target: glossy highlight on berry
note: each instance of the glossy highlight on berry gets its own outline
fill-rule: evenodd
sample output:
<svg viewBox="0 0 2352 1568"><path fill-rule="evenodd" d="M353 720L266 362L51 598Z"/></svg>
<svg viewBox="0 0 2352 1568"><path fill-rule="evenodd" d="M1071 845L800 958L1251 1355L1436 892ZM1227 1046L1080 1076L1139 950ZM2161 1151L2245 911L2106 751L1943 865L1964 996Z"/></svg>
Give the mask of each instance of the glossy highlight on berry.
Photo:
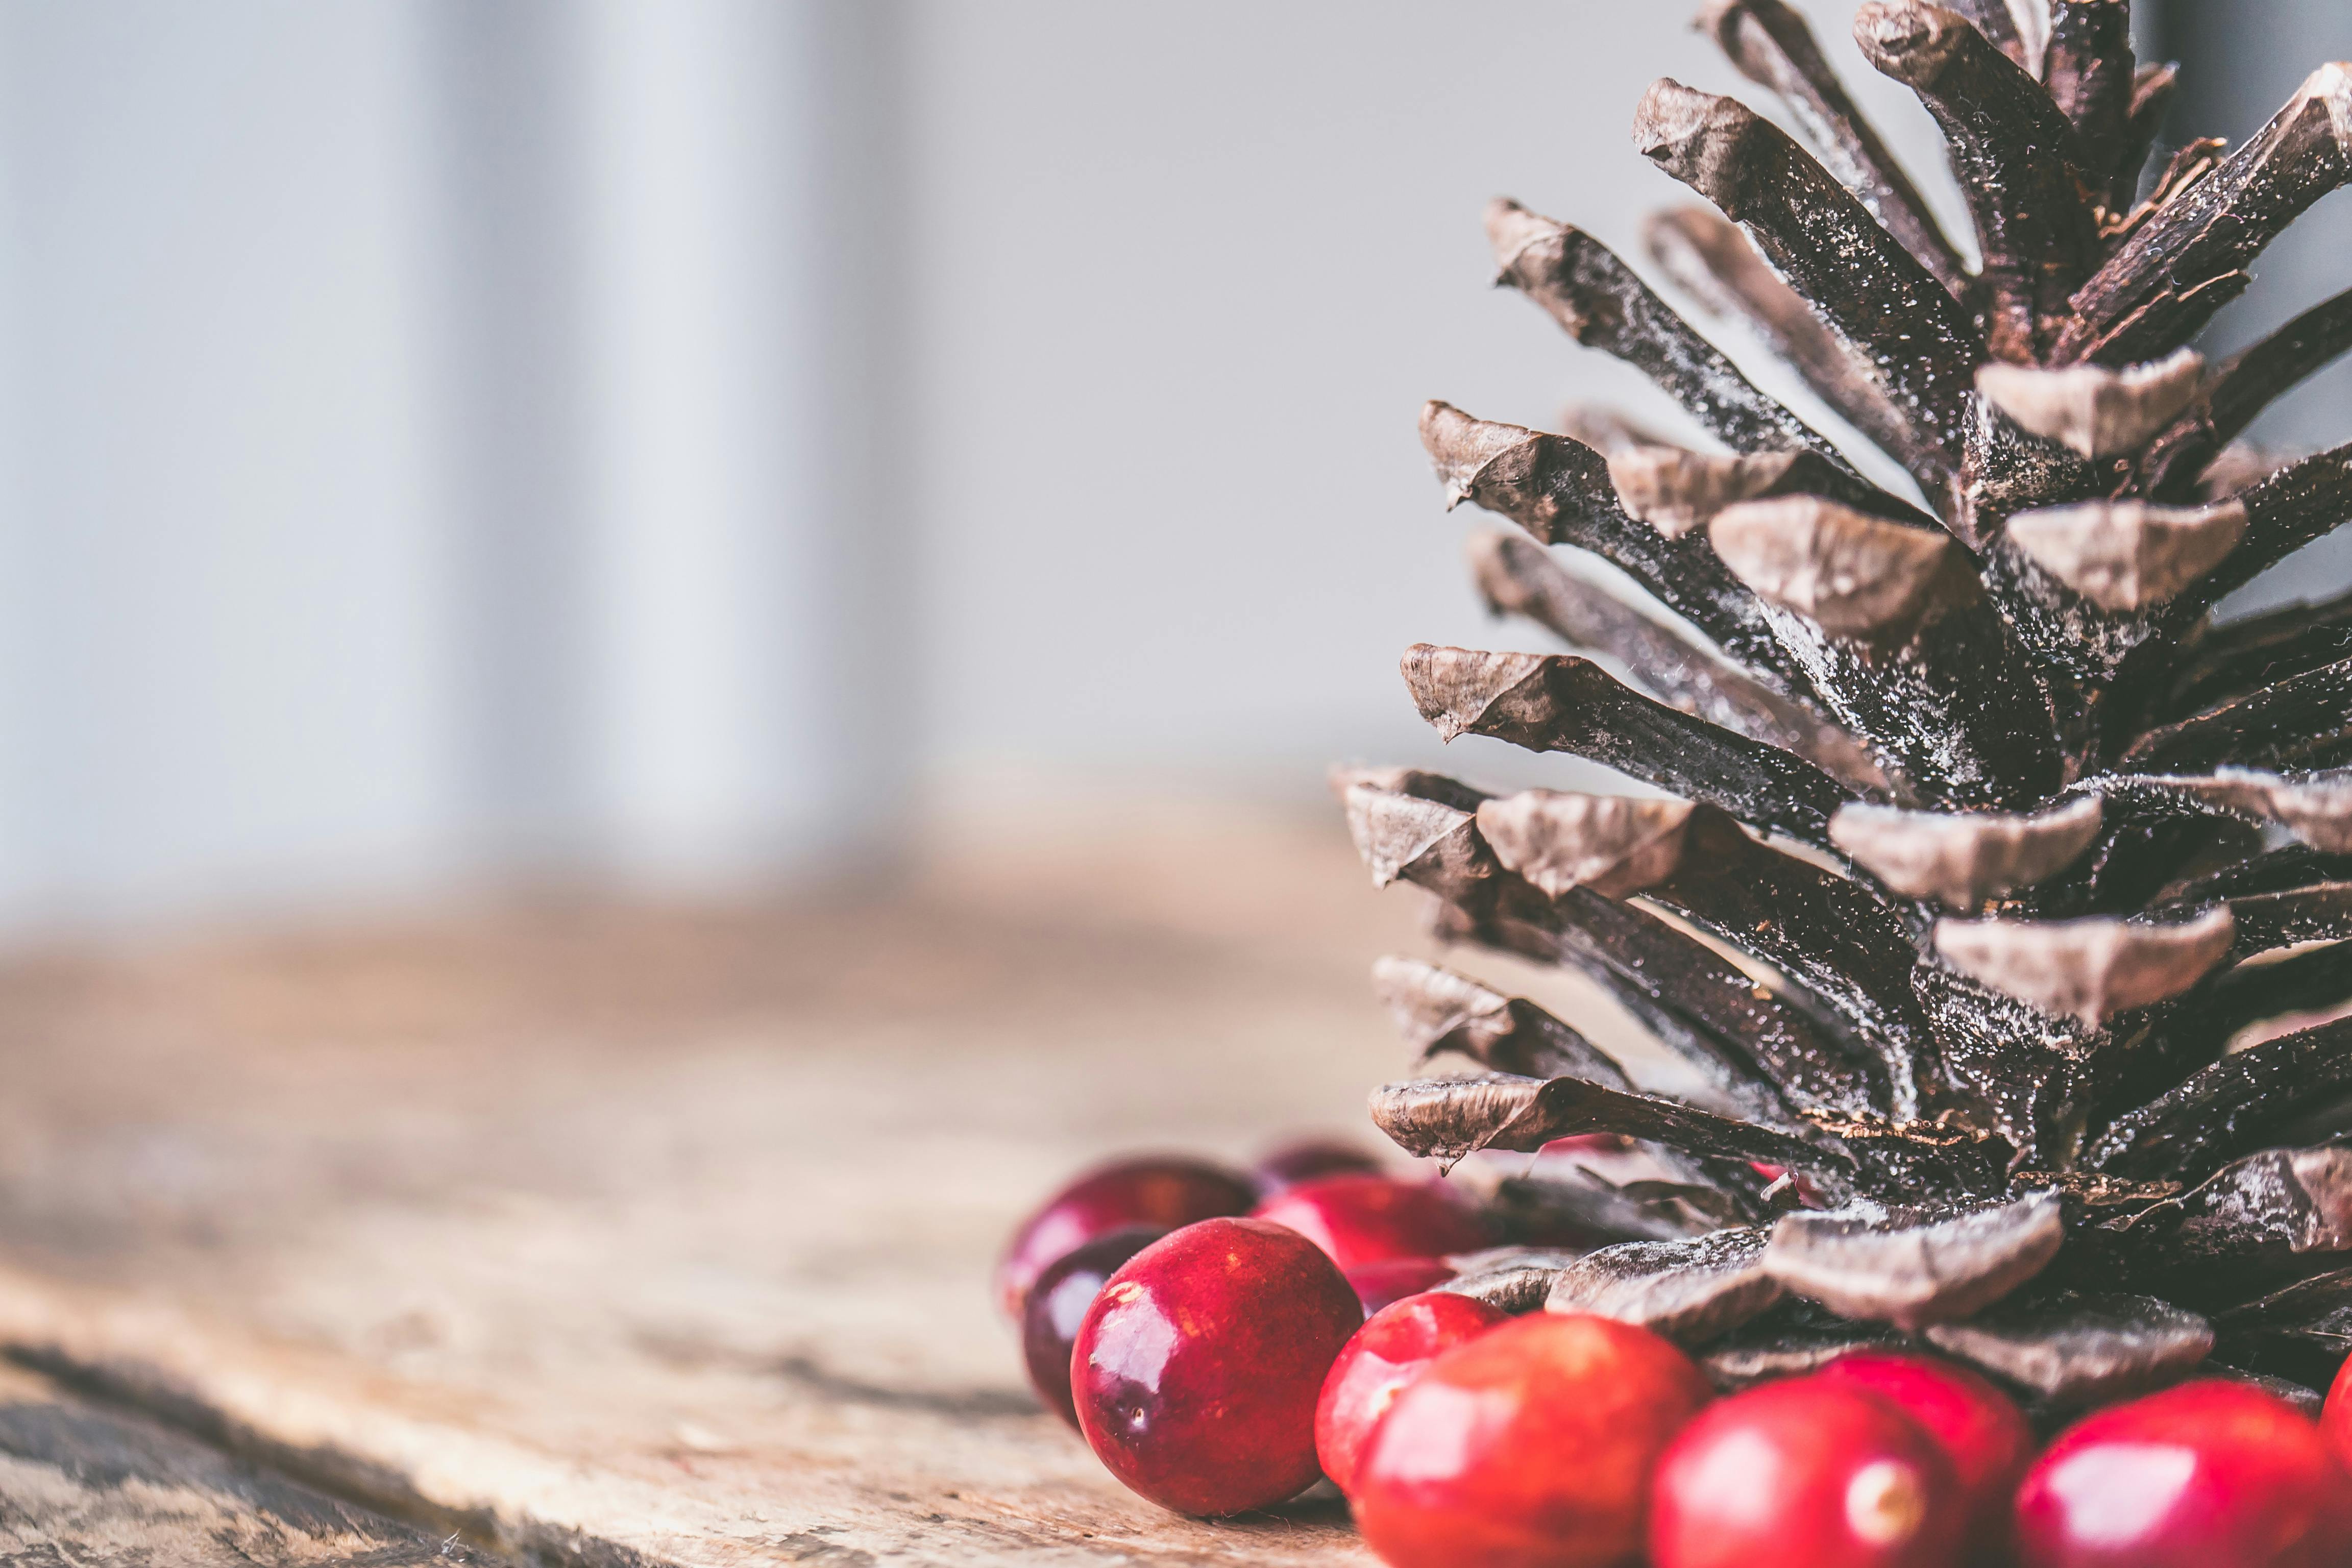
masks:
<svg viewBox="0 0 2352 1568"><path fill-rule="evenodd" d="M1129 1226L1094 1237L1056 1260L1039 1275L1028 1292L1023 1316L1024 1355L1032 1384L1041 1399L1075 1428L1078 1424L1070 1387L1072 1356L1078 1330L1103 1285L1114 1272L1145 1247L1168 1233L1159 1226Z"/></svg>
<svg viewBox="0 0 2352 1568"><path fill-rule="evenodd" d="M1931 1356L1865 1350L1840 1357L1815 1375L1878 1395L1897 1406L1934 1440L1951 1465L1968 1520L1968 1552L1978 1560L1995 1561L2007 1550L2015 1488L2032 1461L2036 1447L2032 1428L2018 1405L1984 1377L1958 1363Z"/></svg>
<svg viewBox="0 0 2352 1568"><path fill-rule="evenodd" d="M1927 1432L1895 1404L1853 1384L1815 1376L1759 1387L1710 1406L1681 1434L1658 1468L1649 1531L1654 1568L1958 1568L1966 1504L1950 1463Z"/></svg>
<svg viewBox="0 0 2352 1568"><path fill-rule="evenodd" d="M1258 1201L1254 1184L1241 1173L1204 1160L1183 1156L1160 1155L1126 1158L1096 1167L1068 1184L1037 1209L1016 1230L995 1272L999 1305L1008 1317L1018 1322L1029 1287L1045 1268L1080 1245L1108 1231L1136 1224L1171 1229L1206 1218L1245 1214Z"/></svg>
<svg viewBox="0 0 2352 1568"><path fill-rule="evenodd" d="M1641 1552L1651 1475L1659 1457L1711 1392L1699 1370L1675 1345L1640 1327L1581 1314L1538 1313L1494 1329L1438 1356L1402 1390L1373 1435L1357 1475L1356 1516L1366 1542L1392 1568L1614 1568Z"/></svg>
<svg viewBox="0 0 2352 1568"><path fill-rule="evenodd" d="M1404 1386L1438 1355L1511 1320L1502 1310L1462 1296L1438 1292L1409 1296L1374 1313L1343 1349L1327 1376L1316 1411L1316 1446L1324 1474L1345 1494L1352 1496L1362 1452Z"/></svg>
<svg viewBox="0 0 2352 1568"><path fill-rule="evenodd" d="M2352 1480L2315 1424L2274 1395L2242 1384L2207 1379L2097 1412L2058 1436L2034 1465L2017 1493L2017 1541L2023 1568L2340 1568L2352 1558Z"/></svg>
<svg viewBox="0 0 2352 1568"><path fill-rule="evenodd" d="M2248 141L2163 153L2179 68L2137 58L2129 0L1872 0L1819 14L1780 0L1710 0L1700 30L1787 114L1663 78L1641 96L1633 147L1696 197L1644 226L1649 266L1506 197L1485 215L1499 282L1679 403L1705 440L1683 446L1601 408L1534 430L1431 401L1419 426L1444 501L1492 514L1470 543L1479 599L1549 632L1570 652L1414 644L1399 663L1408 696L1433 730L1579 758L1646 785L1640 795L1539 787L1502 795L1412 766L1341 768L1332 776L1358 855L1378 886L1405 882L1447 947L1581 972L1711 1088L1682 1099L1532 997L1402 955L1374 971L1415 1075L1370 1089L1371 1121L1405 1153L1458 1173L1445 1188L1288 1162L1255 1212L1312 1241L1372 1303L1418 1266L1501 1238L1524 1250L1470 1285L1530 1310L1606 1273L1609 1308L1672 1326L1726 1383L1810 1368L1719 1402L1681 1349L1621 1321L1545 1311L1487 1330L1374 1393L1327 1447L1369 1544L1396 1568L2352 1568L2352 1370L2315 1424L2250 1380L2182 1382L2202 1366L2304 1367L2340 1337L2352 1173L2340 1109L2352 1089L2352 930L2338 861L2352 849L2352 752L2343 742L2351 599L2239 614L2231 599L2352 521L2352 446L2282 459L2243 440L2264 410L2352 347L2352 295L2322 303L2222 363L2191 347L2298 216L2352 183L2352 64L2321 65ZM1811 26L1834 11L1869 67L1915 97L1942 133L1973 235L1958 241L1862 115ZM1653 267L1724 325L1755 331L1839 426L1760 386L1643 278ZM1722 1318L1674 1309L1711 1263L1744 1276ZM2091 1410L2042 1454L2009 1387L2030 1391L2038 1421ZM1922 1354L1834 1350L1935 1344L1989 1375ZM1326 1391L1356 1386L1343 1351Z"/></svg>
<svg viewBox="0 0 2352 1568"><path fill-rule="evenodd" d="M2338 1461L2348 1472L2352 1472L2352 1358L2347 1358L2335 1378L2328 1392L2321 1418L2323 1434Z"/></svg>
<svg viewBox="0 0 2352 1568"><path fill-rule="evenodd" d="M1081 1324L1072 1360L1072 1391L1082 1434L1110 1472L1132 1490L1177 1512L1216 1517L1263 1508L1294 1496L1318 1478L1314 1426L1317 1402L1330 1367L1363 1321L1360 1300L1328 1256L1295 1232L1259 1219L1216 1218L1180 1229L1146 1247L1110 1277Z"/></svg>
<svg viewBox="0 0 2352 1568"><path fill-rule="evenodd" d="M1487 1245L1491 1233L1474 1207L1454 1189L1439 1183L1348 1173L1304 1182L1266 1199L1254 1210L1255 1216L1286 1226L1318 1245L1344 1271L1398 1259L1436 1258L1475 1251Z"/></svg>

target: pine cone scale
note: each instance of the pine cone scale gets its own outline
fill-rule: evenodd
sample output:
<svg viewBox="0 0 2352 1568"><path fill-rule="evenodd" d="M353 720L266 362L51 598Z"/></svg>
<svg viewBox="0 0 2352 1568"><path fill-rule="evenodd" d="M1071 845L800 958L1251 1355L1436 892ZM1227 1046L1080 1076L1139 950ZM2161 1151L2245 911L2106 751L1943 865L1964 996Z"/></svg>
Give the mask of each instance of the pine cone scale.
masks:
<svg viewBox="0 0 2352 1568"><path fill-rule="evenodd" d="M1477 1069L1381 1088L1373 1116L1405 1148L1449 1160L1602 1131L1637 1141L1668 1178L1636 1192L1543 1166L1500 1181L1499 1210L1589 1238L1591 1246L1484 1260L1457 1287L1511 1307L1608 1311L1682 1338L1727 1386L1909 1333L2067 1408L2155 1384L2219 1355L2244 1376L2308 1373L2315 1351L2352 1340L2352 595L2214 625L2224 596L2352 519L2352 447L2280 464L2231 445L2257 415L2352 344L2352 292L2213 369L2187 346L2288 224L2352 176L2352 67L2325 68L2243 148L2190 147L2131 205L2175 72L2133 59L2122 0L2061 0L2047 38L2025 36L2000 0L1864 5L1856 36L1876 68L1912 87L1947 135L1986 265L1970 275L1782 0L1714 0L1702 21L1745 77L1785 97L1818 157L1738 101L1660 80L1636 114L1636 148L1714 205L1652 222L1651 258L1710 310L1747 316L1808 382L1920 481L1931 511L1888 494L1699 334L1623 259L1577 230L1504 201L1487 215L1500 271L1577 342L1622 358L1686 405L1729 455L1674 448L1618 419L1579 417L1593 445L1429 405L1422 435L1447 489L1526 531L1478 534L1471 556L1488 605L1622 663L1631 685L1580 657L1417 646L1402 663L1412 700L1439 732L1586 757L1672 798L1486 793L1426 773L1357 772L1341 781L1353 832L1376 878L1421 889L1440 939L1582 972L1698 1075L1702 1089L1662 1093L1533 1003L1417 961L1383 960L1381 989L1417 1051ZM1586 552L1623 573L1655 610L1596 587L1550 552Z"/></svg>

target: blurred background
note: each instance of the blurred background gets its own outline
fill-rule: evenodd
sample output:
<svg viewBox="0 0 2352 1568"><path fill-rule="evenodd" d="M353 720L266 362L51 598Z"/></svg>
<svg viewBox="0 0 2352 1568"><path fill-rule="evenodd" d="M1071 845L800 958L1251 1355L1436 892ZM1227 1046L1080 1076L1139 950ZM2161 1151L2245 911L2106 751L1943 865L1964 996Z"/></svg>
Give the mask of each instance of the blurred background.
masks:
<svg viewBox="0 0 2352 1568"><path fill-rule="evenodd" d="M1640 215L1684 195L1628 146L1632 105L1654 74L1734 89L1681 6L1563 0L1106 5L1076 0L7 0L0 28L0 926L15 931L372 908L514 885L721 889L906 858L937 826L1050 818L1077 801L1232 798L1312 806L1328 761L1432 753L1392 668L1405 643L1486 637L1412 427L1424 396L1539 426L1569 397L1617 399L1662 426L1677 418L1636 376L1566 342L1518 297L1491 292L1478 208L1502 191L1634 253ZM2172 135L2247 133L2321 60L2352 56L2352 10L2328 0L2143 4L2150 51L2196 61ZM2330 203L2279 248L2219 340L2250 337L2341 285L2352 207ZM1847 73L1923 172L1936 156L1926 117L1844 44L1846 4L1812 5ZM2352 381L2339 371L2270 421L2267 439L2317 447L2352 437Z"/></svg>

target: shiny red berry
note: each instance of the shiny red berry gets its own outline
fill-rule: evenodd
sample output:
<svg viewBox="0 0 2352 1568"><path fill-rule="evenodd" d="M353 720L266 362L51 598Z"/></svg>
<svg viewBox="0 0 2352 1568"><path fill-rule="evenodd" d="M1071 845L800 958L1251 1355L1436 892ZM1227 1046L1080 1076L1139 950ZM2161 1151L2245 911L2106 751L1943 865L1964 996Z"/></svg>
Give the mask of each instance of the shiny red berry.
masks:
<svg viewBox="0 0 2352 1568"><path fill-rule="evenodd" d="M1675 1345L1644 1329L1590 1315L1544 1313L1516 1320L1442 1354L1403 1388L1360 1458L1353 1502L1367 1543L1393 1568L1614 1568L1640 1553L1650 1476L1661 1453L1710 1394L1704 1376Z"/></svg>
<svg viewBox="0 0 2352 1568"><path fill-rule="evenodd" d="M2317 1425L2273 1395L2239 1382L2195 1382L2095 1414L2059 1436L2032 1468L2018 1492L2016 1530L2021 1560L2029 1568L2339 1568L2352 1561L2352 1481L2330 1452Z"/></svg>
<svg viewBox="0 0 2352 1568"><path fill-rule="evenodd" d="M1037 1278L1027 1293L1023 1320L1024 1360L1033 1386L1042 1400L1074 1427L1078 1425L1071 1393L1071 1363L1076 1335L1089 1308L1110 1276L1146 1246L1169 1233L1159 1226L1127 1226L1090 1239L1048 1266Z"/></svg>
<svg viewBox="0 0 2352 1568"><path fill-rule="evenodd" d="M1422 1368L1444 1352L1510 1321L1502 1310L1458 1294L1428 1293L1408 1296L1375 1312L1341 1352L1324 1382L1316 1414L1316 1446L1323 1472L1344 1493L1353 1495L1360 1456L1371 1435L1402 1388Z"/></svg>
<svg viewBox="0 0 2352 1568"><path fill-rule="evenodd" d="M1431 1258L1391 1258L1345 1270L1346 1277L1361 1301L1368 1318L1401 1300L1430 1290L1454 1278L1456 1271L1442 1259Z"/></svg>
<svg viewBox="0 0 2352 1568"><path fill-rule="evenodd" d="M1649 1534L1654 1568L1950 1568L1960 1561L1964 1503L1950 1465L1927 1433L1889 1401L1856 1386L1825 1378L1805 1378L1762 1386L1718 1403L1690 1424L1668 1450L1656 1475Z"/></svg>
<svg viewBox="0 0 2352 1568"><path fill-rule="evenodd" d="M1270 1195L1308 1181L1341 1174L1381 1174L1388 1169L1385 1163L1378 1156L1353 1142L1336 1139L1302 1139L1278 1146L1257 1162L1252 1172L1261 1194Z"/></svg>
<svg viewBox="0 0 2352 1568"><path fill-rule="evenodd" d="M1246 1214L1258 1198L1254 1186L1244 1175L1211 1163L1181 1156L1150 1156L1118 1161L1092 1169L1056 1193L1017 1229L996 1270L996 1287L1002 1310L1019 1322L1029 1287L1045 1268L1093 1237L1131 1225L1151 1225L1171 1230L1206 1218Z"/></svg>
<svg viewBox="0 0 2352 1568"><path fill-rule="evenodd" d="M1929 1356L1866 1350L1843 1356L1816 1375L1864 1389L1896 1405L1935 1440L1951 1465L1969 1521L1968 1558L1999 1558L2006 1547L2016 1486L2032 1462L2036 1446L2032 1430L2017 1405L1986 1378L1957 1363Z"/></svg>
<svg viewBox="0 0 2352 1568"><path fill-rule="evenodd" d="M1303 1183L1266 1199L1255 1209L1253 1216L1286 1226L1318 1244L1344 1271L1394 1258L1430 1258L1477 1250L1488 1245L1488 1229L1475 1210L1453 1189L1437 1183L1365 1174L1341 1174Z"/></svg>
<svg viewBox="0 0 2352 1568"><path fill-rule="evenodd" d="M2321 1418L2323 1432L2337 1459L2348 1470L2352 1470L2352 1359L2347 1359L2333 1381Z"/></svg>
<svg viewBox="0 0 2352 1568"><path fill-rule="evenodd" d="M1317 1400L1328 1371L1363 1320L1360 1301L1328 1257L1296 1232L1261 1220L1219 1218L1187 1226L1142 1249L1108 1280L1081 1325L1072 1362L1073 1392L1081 1431L1111 1474L1135 1491L1178 1512L1214 1516L1262 1508L1295 1495L1318 1479L1313 1425Z"/></svg>

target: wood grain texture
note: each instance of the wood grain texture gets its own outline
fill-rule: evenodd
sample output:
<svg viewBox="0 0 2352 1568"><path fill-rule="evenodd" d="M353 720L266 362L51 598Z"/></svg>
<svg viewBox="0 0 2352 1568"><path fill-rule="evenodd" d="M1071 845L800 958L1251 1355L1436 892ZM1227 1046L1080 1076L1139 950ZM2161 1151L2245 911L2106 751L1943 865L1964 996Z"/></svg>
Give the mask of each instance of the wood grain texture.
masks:
<svg viewBox="0 0 2352 1568"><path fill-rule="evenodd" d="M1363 1136L1361 1087L1408 1061L1366 980L1377 952L1437 952L1415 930L1412 901L1370 889L1334 819L1265 825L1120 808L1078 847L1042 850L1003 824L887 898L814 897L787 907L654 911L560 906L341 935L215 940L21 959L0 971L12 1086L0 1103L0 1348L304 1489L404 1521L381 1560L446 1536L491 1560L602 1563L1350 1563L1369 1561L1331 1504L1213 1527L1176 1519L1125 1494L1028 1394L986 1284L994 1248L1020 1212L1086 1161L1121 1148L1185 1144L1238 1156L1301 1126ZM1592 1026L1612 1050L1643 1053L1587 988L1487 963L1489 976ZM0 1497L18 1511L34 1484L5 1469Z"/></svg>
<svg viewBox="0 0 2352 1568"><path fill-rule="evenodd" d="M0 1370L0 1562L28 1565L109 1564L112 1568L390 1568L496 1562L452 1537L439 1537L231 1458L199 1440L132 1415L90 1405L19 1369Z"/></svg>

